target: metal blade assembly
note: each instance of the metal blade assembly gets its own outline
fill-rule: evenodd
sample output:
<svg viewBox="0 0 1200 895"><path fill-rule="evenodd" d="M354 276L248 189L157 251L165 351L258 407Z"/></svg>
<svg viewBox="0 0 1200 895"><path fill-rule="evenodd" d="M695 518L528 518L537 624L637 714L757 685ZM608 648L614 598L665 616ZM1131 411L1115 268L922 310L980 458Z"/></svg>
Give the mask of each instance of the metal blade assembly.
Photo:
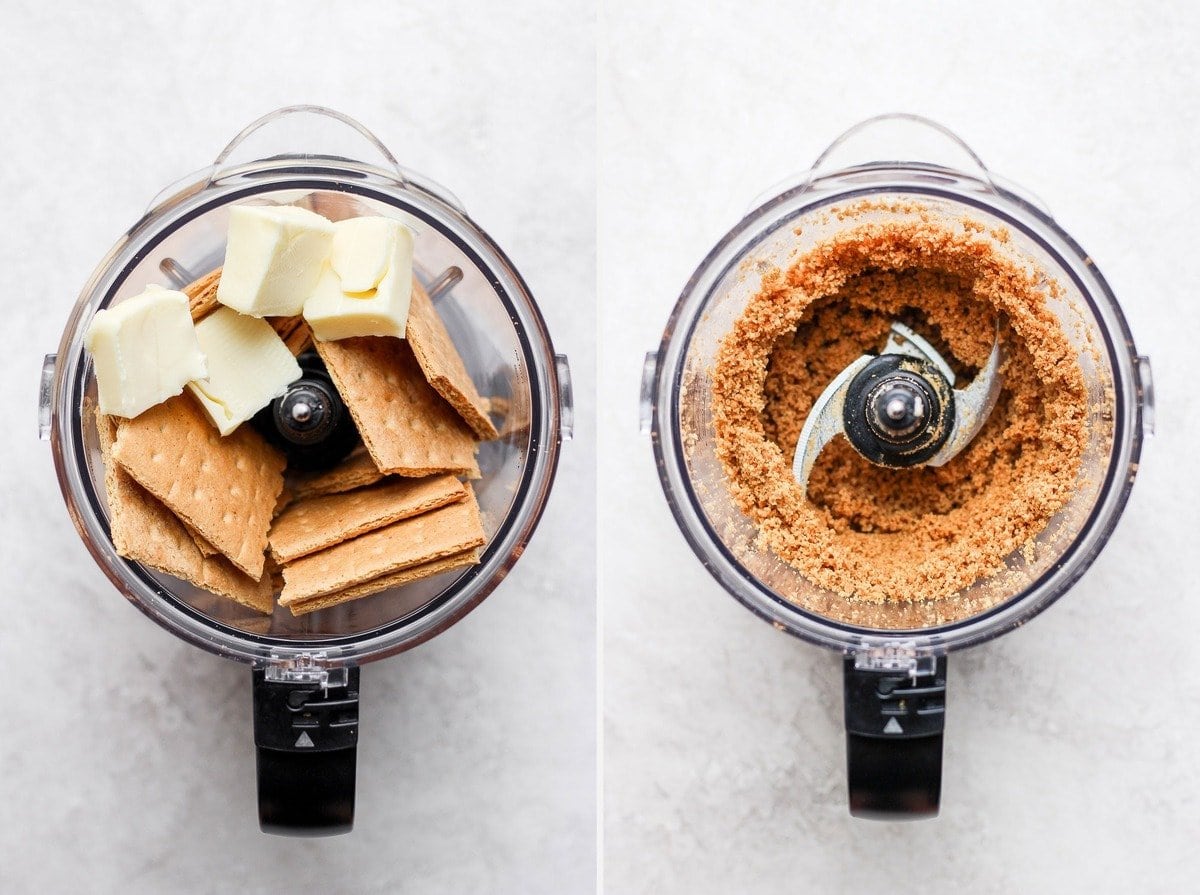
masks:
<svg viewBox="0 0 1200 895"><path fill-rule="evenodd" d="M799 436L792 470L804 494L818 454L839 434L844 435L859 454L876 465L894 468L944 465L960 453L979 433L995 405L1003 383L999 369L1002 353L998 327L988 360L974 379L963 388L955 388L957 378L948 363L927 340L902 323L892 322L887 345L879 355L864 354L840 372L815 401Z"/></svg>

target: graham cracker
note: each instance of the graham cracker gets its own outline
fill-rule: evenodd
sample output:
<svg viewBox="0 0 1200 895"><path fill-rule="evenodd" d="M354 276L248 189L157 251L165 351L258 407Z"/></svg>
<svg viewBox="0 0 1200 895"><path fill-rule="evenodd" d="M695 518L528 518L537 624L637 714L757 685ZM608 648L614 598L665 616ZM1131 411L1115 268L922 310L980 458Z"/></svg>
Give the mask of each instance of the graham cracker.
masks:
<svg viewBox="0 0 1200 895"><path fill-rule="evenodd" d="M365 446L360 444L337 466L324 471L304 474L296 477L292 483L292 492L295 500L302 500L327 494L341 493L374 484L385 477L375 464Z"/></svg>
<svg viewBox="0 0 1200 895"><path fill-rule="evenodd" d="M204 556L220 555L220 552L205 540L202 535L186 522L181 522L196 546Z"/></svg>
<svg viewBox="0 0 1200 895"><path fill-rule="evenodd" d="M269 536L270 552L277 562L286 563L398 521L462 500L467 490L455 476L441 475L422 479L396 479L370 488L315 498L291 505L273 524Z"/></svg>
<svg viewBox="0 0 1200 895"><path fill-rule="evenodd" d="M125 558L181 579L265 615L270 615L274 608L273 592L269 578L251 579L222 556L205 556L180 520L122 469L112 456L117 430L116 418L95 414L105 472L105 487L109 512L110 533L117 553Z"/></svg>
<svg viewBox="0 0 1200 895"><path fill-rule="evenodd" d="M480 474L475 458L476 443L471 430L427 382L406 340L388 337L363 337L316 343L316 347L338 391L348 407L369 453L381 472L417 477L441 473L463 474L477 478Z"/></svg>
<svg viewBox="0 0 1200 895"><path fill-rule="evenodd" d="M248 426L243 426L222 438L189 395L180 395L154 407L134 419L120 421L112 456L132 477L239 568L256 580L262 577L267 536L276 502L283 487L284 457Z"/></svg>
<svg viewBox="0 0 1200 895"><path fill-rule="evenodd" d="M422 286L414 279L407 322L406 338L427 380L440 395L453 406L481 440L497 439L499 433L487 415L488 405L478 392L444 324Z"/></svg>
<svg viewBox="0 0 1200 895"><path fill-rule="evenodd" d="M273 519L277 518L289 505L293 503L296 497L293 491L285 485L278 497L275 504L272 515Z"/></svg>
<svg viewBox="0 0 1200 895"><path fill-rule="evenodd" d="M302 316L265 318L284 342L286 346L294 356L298 356L313 345L313 337L311 329Z"/></svg>
<svg viewBox="0 0 1200 895"><path fill-rule="evenodd" d="M483 545L486 539L473 490L468 485L465 499L421 515L405 519L297 560L283 568L285 584L279 601L282 606L334 593L405 569L464 552Z"/></svg>
<svg viewBox="0 0 1200 895"><path fill-rule="evenodd" d="M280 592L283 586L283 579L281 567L274 560L269 554L264 565L264 579L270 582L272 594Z"/></svg>
<svg viewBox="0 0 1200 895"><path fill-rule="evenodd" d="M470 565L479 564L479 550L471 550L459 554L415 566L356 585L335 593L291 604L288 608L295 617L375 594L379 592Z"/></svg>
<svg viewBox="0 0 1200 895"><path fill-rule="evenodd" d="M216 296L222 268L217 268L186 286L181 290L189 297L189 306L193 321L198 322L220 306Z"/></svg>

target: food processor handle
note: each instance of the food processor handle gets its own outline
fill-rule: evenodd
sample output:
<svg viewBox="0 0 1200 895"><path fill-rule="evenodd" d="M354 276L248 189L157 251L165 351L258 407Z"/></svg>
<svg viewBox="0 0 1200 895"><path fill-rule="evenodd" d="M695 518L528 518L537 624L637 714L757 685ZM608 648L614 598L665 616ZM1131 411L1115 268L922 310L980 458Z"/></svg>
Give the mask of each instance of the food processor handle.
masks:
<svg viewBox="0 0 1200 895"><path fill-rule="evenodd" d="M847 733L847 767L850 813L857 817L886 820L918 819L937 815L940 801L947 664L946 656L933 658L932 667L914 671L883 670L859 665L852 655L844 663L845 724Z"/></svg>
<svg viewBox="0 0 1200 895"><path fill-rule="evenodd" d="M376 135L355 119L338 111L322 106L307 104L283 107L260 117L248 125L227 144L214 161L208 182L221 176L222 172L242 161L295 153L297 146L309 147L310 152L317 149L348 158L355 158L364 144L370 148L378 161L402 183L406 182L405 173L392 153Z"/></svg>
<svg viewBox="0 0 1200 895"><path fill-rule="evenodd" d="M1036 207L1049 217L1054 217L1044 201L1038 196L991 171L967 142L949 128L931 119L916 114L897 112L874 116L852 126L836 138L819 156L800 185L807 190L823 173L887 160L930 163L961 171L973 171L984 188L997 195L1008 194Z"/></svg>
<svg viewBox="0 0 1200 895"><path fill-rule="evenodd" d="M326 836L349 832L353 827L358 719L359 668L349 668L342 686L326 686L319 683L269 679L264 669L253 669L254 732L256 745L260 828L267 833L295 836Z"/></svg>
<svg viewBox="0 0 1200 895"><path fill-rule="evenodd" d="M983 182L995 190L992 173L973 149L952 130L933 120L919 115L898 112L877 115L853 125L838 136L818 157L807 174L810 183L824 171L887 159L908 161L941 162L957 169L963 165L976 171Z"/></svg>

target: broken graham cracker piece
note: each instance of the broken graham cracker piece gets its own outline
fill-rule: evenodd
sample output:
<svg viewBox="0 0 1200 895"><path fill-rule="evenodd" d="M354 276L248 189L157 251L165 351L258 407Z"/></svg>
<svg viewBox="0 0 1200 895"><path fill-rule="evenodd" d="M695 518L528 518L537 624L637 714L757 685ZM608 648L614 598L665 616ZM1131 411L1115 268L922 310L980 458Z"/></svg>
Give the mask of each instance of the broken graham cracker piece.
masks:
<svg viewBox="0 0 1200 895"><path fill-rule="evenodd" d="M479 563L480 557L478 549L469 551L407 568L345 589L334 593L291 604L287 607L295 617L376 594L382 591Z"/></svg>
<svg viewBox="0 0 1200 895"><path fill-rule="evenodd" d="M349 409L371 457L382 472L413 477L450 473L479 477L480 473L475 457L476 442L472 432L449 404L428 384L406 341L390 337L361 337L315 344L336 387Z"/></svg>
<svg viewBox="0 0 1200 895"><path fill-rule="evenodd" d="M284 606L334 593L405 569L464 552L483 545L486 538L473 490L468 485L466 499L420 515L406 519L297 560L283 568L285 584L279 602Z"/></svg>
<svg viewBox="0 0 1200 895"><path fill-rule="evenodd" d="M182 289L189 299L189 307L193 322L198 322L220 306L216 296L222 268L218 268L193 282Z"/></svg>
<svg viewBox="0 0 1200 895"><path fill-rule="evenodd" d="M412 517L464 499L466 495L466 487L455 476L442 475L419 479L396 479L370 488L315 498L294 504L273 523L269 537L271 555L278 563L286 563L406 518Z"/></svg>
<svg viewBox="0 0 1200 895"><path fill-rule="evenodd" d="M187 523L180 521L203 556L209 556L220 555L220 551L215 548L204 539L202 535Z"/></svg>
<svg viewBox="0 0 1200 895"><path fill-rule="evenodd" d="M125 558L181 579L265 615L270 615L274 608L273 590L268 576L255 581L236 568L222 556L205 556L181 521L159 501L134 481L111 456L117 434L115 418L95 414L105 472L105 488L109 513L110 534L117 553Z"/></svg>
<svg viewBox="0 0 1200 895"><path fill-rule="evenodd" d="M234 564L257 581L262 576L268 532L276 502L283 487L284 457L248 426L243 426L222 438L190 396L185 394L171 399L119 425L112 456L139 483Z"/></svg>
<svg viewBox="0 0 1200 895"><path fill-rule="evenodd" d="M478 392L465 366L429 296L414 278L407 323L406 338L427 380L438 393L453 406L481 440L492 440L500 435L487 415L488 405Z"/></svg>
<svg viewBox="0 0 1200 895"><path fill-rule="evenodd" d="M281 567L274 560L269 554L264 565L264 580L269 582L272 595L282 590L283 584L283 580Z"/></svg>
<svg viewBox="0 0 1200 895"><path fill-rule="evenodd" d="M296 477L292 483L293 500L302 500L328 494L342 493L374 484L386 477L375 464L365 446L360 444L337 466L324 471L307 473Z"/></svg>
<svg viewBox="0 0 1200 895"><path fill-rule="evenodd" d="M268 322L280 337L293 356L298 356L313 345L313 335L310 327L303 317L299 316L291 317L277 317L267 318Z"/></svg>

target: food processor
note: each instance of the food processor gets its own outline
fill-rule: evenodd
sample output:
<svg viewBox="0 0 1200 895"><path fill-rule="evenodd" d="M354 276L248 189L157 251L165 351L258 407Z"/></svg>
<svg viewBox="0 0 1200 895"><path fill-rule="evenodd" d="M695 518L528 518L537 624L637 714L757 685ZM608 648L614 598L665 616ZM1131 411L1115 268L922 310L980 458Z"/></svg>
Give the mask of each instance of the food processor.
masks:
<svg viewBox="0 0 1200 895"><path fill-rule="evenodd" d="M529 288L503 252L446 189L401 167L388 149L361 124L331 109L296 105L267 114L238 133L212 165L164 190L101 262L74 306L56 354L46 356L40 387L40 436L49 440L66 507L89 552L118 590L137 608L176 636L213 653L251 665L260 824L266 832L319 836L348 831L353 825L360 665L410 649L446 630L487 597L519 559L540 517L553 482L560 446L572 433L572 393L567 358L557 354ZM501 434L479 446L480 478L473 482L487 538L479 563L369 597L297 617L279 607L268 617L117 556L110 537L103 468L96 429L89 421L97 395L92 363L82 344L94 314L159 283L178 289L221 265L232 205L287 204L308 208L334 221L371 214L400 220L415 233L414 273L431 298Z"/></svg>
<svg viewBox="0 0 1200 895"><path fill-rule="evenodd" d="M1137 469L1143 438L1153 431L1153 392L1149 360L1138 355L1121 309L1094 262L1056 222L1041 201L992 174L964 142L935 121L893 113L864 121L840 135L805 174L769 191L709 253L684 287L657 350L646 355L641 394L642 430L651 436L662 488L680 529L707 570L742 604L778 629L843 654L849 809L854 816L901 819L936 815L939 810L948 653L990 640L1028 621L1068 590L1102 550L1126 504ZM1047 310L1077 353L1086 391L1087 434L1078 475L1066 503L1033 541L1004 559L1003 573L985 577L947 599L865 602L822 589L760 543L755 526L734 501L717 451L713 370L723 341L771 272L786 270L797 257L862 223L862 216L845 213L851 206L870 207L865 216L882 224L918 219L950 228L966 226L1025 269L1041 273ZM953 373L921 334L896 321L882 353L864 355L827 386L812 408L796 450L794 474L803 491L816 454L837 437L846 436L860 454L883 466L948 462L982 423L1003 384L999 327L991 355L971 381L955 383ZM960 411L957 424L951 414L941 435L901 458L901 442L920 426L940 398Z"/></svg>

